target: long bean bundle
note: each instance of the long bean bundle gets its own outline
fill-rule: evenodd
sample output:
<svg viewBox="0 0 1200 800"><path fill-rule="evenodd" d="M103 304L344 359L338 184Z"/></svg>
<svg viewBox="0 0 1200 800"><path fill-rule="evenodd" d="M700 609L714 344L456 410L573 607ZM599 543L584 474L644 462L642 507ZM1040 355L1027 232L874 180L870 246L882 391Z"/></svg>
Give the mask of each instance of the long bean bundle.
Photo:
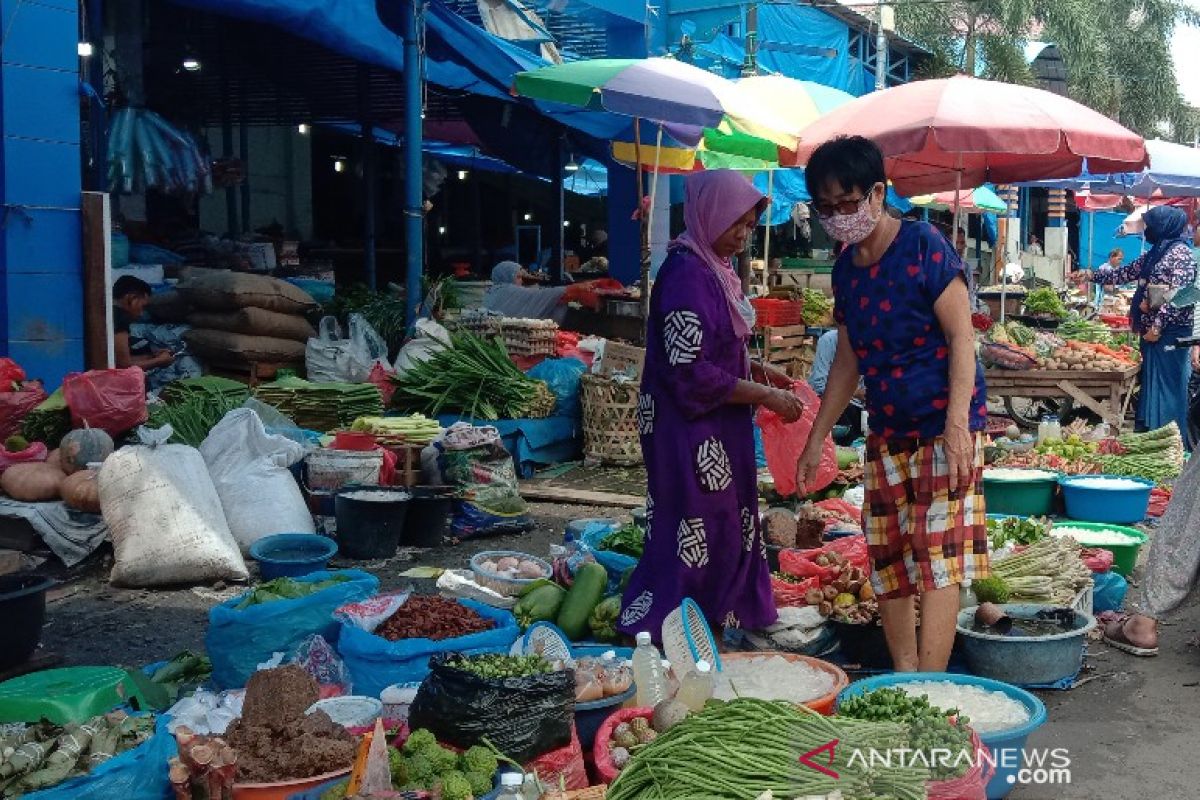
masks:
<svg viewBox="0 0 1200 800"><path fill-rule="evenodd" d="M920 800L926 797L927 768L897 763L885 767L873 762L871 752L892 753L908 747L906 725L824 717L787 703L740 699L727 703L713 704L666 732L637 752L609 788L607 800L743 800L770 791L777 797L824 796L839 790L844 796L855 798L890 797L899 800ZM804 756L838 774L836 778L799 761Z"/></svg>
<svg viewBox="0 0 1200 800"><path fill-rule="evenodd" d="M554 411L555 397L544 382L528 378L513 364L502 342L497 339L485 339L466 332L452 334L450 347L435 353L429 360L418 363L393 380L397 387L391 401L396 408L436 416L443 412L457 412L476 419L487 420L548 416Z"/></svg>

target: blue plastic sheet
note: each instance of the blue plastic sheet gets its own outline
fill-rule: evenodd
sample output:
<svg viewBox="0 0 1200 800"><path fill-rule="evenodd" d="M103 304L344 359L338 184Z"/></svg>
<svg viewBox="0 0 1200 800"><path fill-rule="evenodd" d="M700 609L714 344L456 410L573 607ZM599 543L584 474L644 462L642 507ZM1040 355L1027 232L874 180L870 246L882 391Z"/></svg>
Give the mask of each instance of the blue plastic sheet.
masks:
<svg viewBox="0 0 1200 800"><path fill-rule="evenodd" d="M316 572L296 579L302 582L318 582L341 574L351 579L300 599L274 601L240 610L236 608L246 594L241 595L211 609L205 646L213 666L213 682L222 689L242 688L258 665L270 659L275 652L285 652L285 660L293 655L297 647L310 636L321 635L332 644L338 634L338 623L333 620L333 612L340 606L368 598L378 592L379 580L371 574L358 570Z"/></svg>
<svg viewBox="0 0 1200 800"><path fill-rule="evenodd" d="M638 559L619 553L599 549L601 542L616 529L612 524L592 523L587 526L578 541L580 551L591 556L606 569L608 576L607 594L616 593L624 572L636 566Z"/></svg>
<svg viewBox="0 0 1200 800"><path fill-rule="evenodd" d="M429 639L406 639L392 642L351 624L342 623L338 649L351 675L354 694L377 697L391 684L421 682L429 673L428 661L433 654L455 652L470 654L507 652L521 631L510 612L469 600L458 600L462 605L495 622L494 629L456 638L436 641Z"/></svg>
<svg viewBox="0 0 1200 800"><path fill-rule="evenodd" d="M168 774L168 760L177 754L176 741L167 730L168 716L164 714L158 718L154 735L137 747L114 757L96 767L86 775L73 778L52 788L23 795L26 800L148 800L162 800L170 795L171 789Z"/></svg>

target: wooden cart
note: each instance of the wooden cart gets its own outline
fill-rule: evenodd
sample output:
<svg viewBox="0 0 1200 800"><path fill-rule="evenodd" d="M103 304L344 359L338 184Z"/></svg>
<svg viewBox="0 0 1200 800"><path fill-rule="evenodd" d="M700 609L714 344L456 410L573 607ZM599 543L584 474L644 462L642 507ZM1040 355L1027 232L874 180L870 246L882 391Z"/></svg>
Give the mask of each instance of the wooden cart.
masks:
<svg viewBox="0 0 1200 800"><path fill-rule="evenodd" d="M1028 370L986 369L986 379L989 398L1003 397L1009 414L1020 424L1030 427L1036 426L1039 419L1037 412L1026 411L1014 399L1028 400L1035 409L1044 400L1047 413L1057 412L1060 416L1076 404L1088 409L1116 428L1120 428L1127 412L1136 386L1139 367L1131 366L1121 371L1057 370L1035 369Z"/></svg>

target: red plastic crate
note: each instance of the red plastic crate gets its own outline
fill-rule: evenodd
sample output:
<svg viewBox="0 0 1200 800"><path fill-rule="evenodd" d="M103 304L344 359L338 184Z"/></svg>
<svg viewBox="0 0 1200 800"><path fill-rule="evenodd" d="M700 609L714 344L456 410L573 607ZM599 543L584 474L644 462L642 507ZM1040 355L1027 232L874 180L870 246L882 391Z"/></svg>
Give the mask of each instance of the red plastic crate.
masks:
<svg viewBox="0 0 1200 800"><path fill-rule="evenodd" d="M761 328L770 327L799 325L803 323L803 301L797 301L767 298L758 298L751 301L756 313L756 327Z"/></svg>

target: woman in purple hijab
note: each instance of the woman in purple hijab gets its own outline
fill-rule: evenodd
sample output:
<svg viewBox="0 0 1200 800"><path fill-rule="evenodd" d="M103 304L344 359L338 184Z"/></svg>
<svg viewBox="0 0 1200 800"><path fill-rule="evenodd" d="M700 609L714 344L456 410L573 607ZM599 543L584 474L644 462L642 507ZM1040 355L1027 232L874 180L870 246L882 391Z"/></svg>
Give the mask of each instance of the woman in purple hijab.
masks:
<svg viewBox="0 0 1200 800"><path fill-rule="evenodd" d="M747 346L755 316L729 259L742 251L767 201L739 172L709 170L687 180L685 207L686 231L672 243L654 285L648 327L646 364L639 398L638 421L648 478L646 548L624 595L619 628L629 636L645 630L659 641L663 619L687 596L698 603L713 626L760 628L776 621L765 548L760 529L752 420L754 405L765 405L790 422L800 416L802 405L788 389L792 381L782 372L750 362Z"/></svg>

